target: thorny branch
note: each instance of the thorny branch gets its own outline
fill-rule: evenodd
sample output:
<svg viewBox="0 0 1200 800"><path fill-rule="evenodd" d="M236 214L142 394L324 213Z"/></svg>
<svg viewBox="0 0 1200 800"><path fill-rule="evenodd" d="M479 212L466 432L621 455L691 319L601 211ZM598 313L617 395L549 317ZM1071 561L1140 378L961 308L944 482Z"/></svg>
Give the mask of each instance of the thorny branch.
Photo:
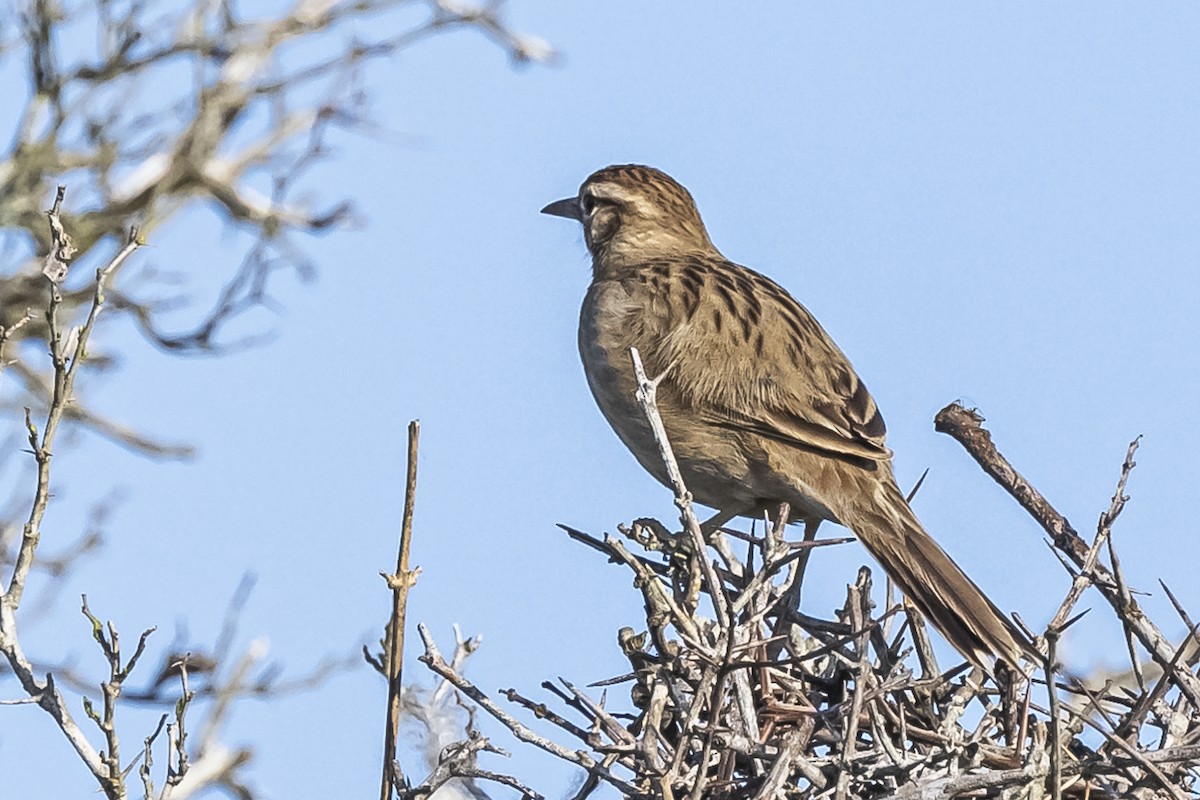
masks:
<svg viewBox="0 0 1200 800"><path fill-rule="evenodd" d="M863 568L834 619L818 619L798 611L801 542L787 542L783 524L766 524L762 536L725 531L748 545L740 559L707 537L697 549L689 529L688 498L661 430L660 447L680 505L684 532L675 534L650 519L619 528L624 538L600 538L563 526L570 536L629 572L645 603L644 630L624 629L618 637L631 671L595 685L629 684L631 708L617 711L565 682L542 684L565 708L560 711L509 688L502 695L575 743L567 748L525 726L443 660L425 630L426 664L522 739L588 772L580 797L606 782L627 797L699 800L703 798L918 798L1050 796L1091 798L1195 796L1200 753L1200 710L1187 687L1196 680L1182 647L1159 650L1163 679L1139 692L1089 688L1059 675L1053 649L1082 593L1092 585L1101 590L1141 642L1154 641L1154 628L1131 600L1113 559L1113 529L1123 507L1137 441L1130 445L1110 508L1101 516L1090 546L992 449L985 459L1026 506L1040 515L1071 566L1072 585L1042 637L1052 656L1044 666L1051 708L1045 709L990 683L981 670L938 672L920 616L901 601L877 609L871 597L871 574ZM639 372L639 397L653 429L657 417L651 380ZM706 616L692 589L711 602L716 619ZM1199 629L1180 609L1190 631Z"/></svg>
<svg viewBox="0 0 1200 800"><path fill-rule="evenodd" d="M935 421L936 430L950 435L962 444L983 469L1027 510L1051 537L1054 547L1071 561L1076 568L1082 569L1088 583L1096 588L1113 609L1128 631L1134 635L1160 667L1167 668L1175 661L1176 649L1142 610L1121 577L1118 561L1107 567L1091 555L1091 549L1067 520L1033 487L1022 477L996 449L989 433L982 426L983 419L978 413L954 403L941 410ZM1098 540L1106 540L1110 548L1109 530L1126 503L1124 492L1128 476L1134 466L1133 457L1139 443L1135 439L1130 445L1122 467L1122 473L1110 507L1100 518ZM1200 678L1190 671L1175 669L1171 679L1187 697L1193 707L1200 708Z"/></svg>

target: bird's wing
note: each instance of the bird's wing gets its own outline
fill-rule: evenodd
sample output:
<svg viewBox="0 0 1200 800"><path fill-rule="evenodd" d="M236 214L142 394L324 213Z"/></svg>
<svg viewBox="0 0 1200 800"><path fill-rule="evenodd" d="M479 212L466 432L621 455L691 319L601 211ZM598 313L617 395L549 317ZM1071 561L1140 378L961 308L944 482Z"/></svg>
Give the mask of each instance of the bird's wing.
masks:
<svg viewBox="0 0 1200 800"><path fill-rule="evenodd" d="M699 281L704 302L683 305L683 311L665 332L657 361L666 369L665 379L677 389L680 399L708 423L749 431L787 443L849 457L886 461L892 454L885 444L886 427L876 404L844 354L806 309L769 278L727 261L697 258L684 266L690 281Z"/></svg>

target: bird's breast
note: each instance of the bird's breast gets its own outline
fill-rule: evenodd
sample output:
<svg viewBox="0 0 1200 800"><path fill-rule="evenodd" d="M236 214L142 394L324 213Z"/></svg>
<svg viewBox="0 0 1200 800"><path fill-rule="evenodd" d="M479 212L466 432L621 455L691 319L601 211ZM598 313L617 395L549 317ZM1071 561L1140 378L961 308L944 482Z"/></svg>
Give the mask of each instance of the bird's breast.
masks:
<svg viewBox="0 0 1200 800"><path fill-rule="evenodd" d="M651 379L657 375L655 358L657 334L652 312L633 289L617 281L595 281L589 288L581 309L579 331L579 350L589 387L598 406L614 431L645 469L661 482L667 483L666 472L649 424L636 399L637 383L629 349L637 347Z"/></svg>
<svg viewBox="0 0 1200 800"><path fill-rule="evenodd" d="M643 310L618 282L596 282L590 287L581 310L579 332L579 349L588 383L599 407L624 440L624 429L630 425L645 425L635 399L636 385L629 349L635 347L644 352L648 343L640 334L644 329Z"/></svg>

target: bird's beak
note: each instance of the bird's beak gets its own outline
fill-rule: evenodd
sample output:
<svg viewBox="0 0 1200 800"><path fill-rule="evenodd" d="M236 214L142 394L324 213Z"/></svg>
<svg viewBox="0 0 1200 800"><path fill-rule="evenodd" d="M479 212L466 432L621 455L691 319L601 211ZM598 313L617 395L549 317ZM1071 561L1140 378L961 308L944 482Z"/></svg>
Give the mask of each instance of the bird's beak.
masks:
<svg viewBox="0 0 1200 800"><path fill-rule="evenodd" d="M578 199L577 197L570 197L550 203L541 210L541 213L582 221L582 215Z"/></svg>

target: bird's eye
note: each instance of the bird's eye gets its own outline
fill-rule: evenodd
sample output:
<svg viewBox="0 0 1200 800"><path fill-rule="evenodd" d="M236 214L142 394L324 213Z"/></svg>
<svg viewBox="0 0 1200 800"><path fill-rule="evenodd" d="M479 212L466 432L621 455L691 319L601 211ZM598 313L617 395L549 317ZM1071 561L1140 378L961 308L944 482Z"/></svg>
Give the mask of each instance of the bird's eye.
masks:
<svg viewBox="0 0 1200 800"><path fill-rule="evenodd" d="M591 193L585 193L580 200L580 205L581 209L585 215L589 215L594 211L596 204L596 199Z"/></svg>

